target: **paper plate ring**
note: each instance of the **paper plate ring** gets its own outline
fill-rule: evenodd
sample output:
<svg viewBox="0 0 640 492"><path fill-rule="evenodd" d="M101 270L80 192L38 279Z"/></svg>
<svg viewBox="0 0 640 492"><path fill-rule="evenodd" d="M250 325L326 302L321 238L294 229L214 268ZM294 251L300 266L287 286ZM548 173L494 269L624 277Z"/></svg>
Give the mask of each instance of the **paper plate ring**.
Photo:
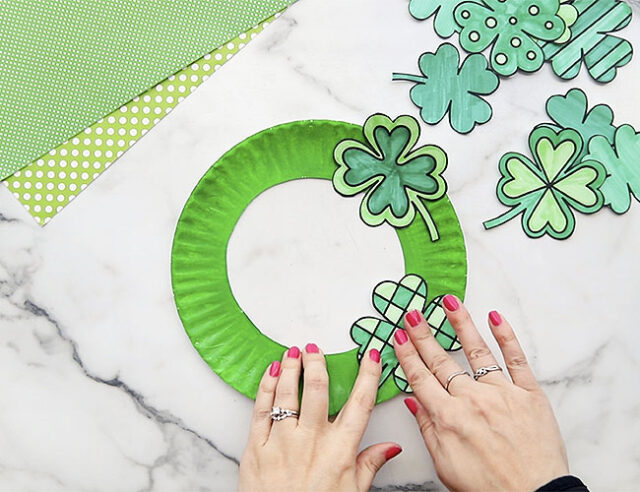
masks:
<svg viewBox="0 0 640 492"><path fill-rule="evenodd" d="M302 178L331 179L336 167L333 157L333 151L337 143L346 138L362 140L362 127L350 123L312 120L288 123L262 131L242 141L221 157L202 177L187 200L176 227L171 256L171 272L173 292L178 313L187 334L201 357L227 384L248 397L254 398L264 370L271 361L280 359L286 347L262 334L242 310L233 296L228 278L226 256L227 244L235 226L246 207L262 192L281 183ZM405 228L396 230L403 253L406 273L414 273L428 280L430 297L450 293L463 297L466 283L466 255L464 241L455 212L445 197L429 206L429 211L438 222L441 239L435 242L429 240L424 223L418 218ZM357 375L358 367L355 349L346 352L330 354L326 357L330 380L330 413L335 414L345 403ZM390 380L379 388L377 402L387 400L400 392ZM349 326L344 326L345 337L349 337ZM363 297L368 298L371 293L363 292Z"/></svg>

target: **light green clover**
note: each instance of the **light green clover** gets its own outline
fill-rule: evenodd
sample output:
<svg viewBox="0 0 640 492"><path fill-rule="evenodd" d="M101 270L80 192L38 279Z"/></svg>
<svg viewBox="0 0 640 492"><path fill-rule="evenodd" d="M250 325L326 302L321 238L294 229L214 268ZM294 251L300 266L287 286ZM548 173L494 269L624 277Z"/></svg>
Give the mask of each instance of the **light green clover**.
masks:
<svg viewBox="0 0 640 492"><path fill-rule="evenodd" d="M361 218L367 225L376 226L386 222L397 228L405 227L412 223L417 211L423 218L433 241L439 238L437 227L422 200L438 200L445 194L447 186L441 174L447 166L447 156L442 149L434 145L428 145L412 150L420 135L420 128L417 120L410 116L404 115L394 120L383 114L375 114L368 118L363 127L363 133L366 143L350 139L340 142L335 149L334 158L338 166L333 177L333 185L337 192L345 196L353 196L366 191L360 209Z"/></svg>
<svg viewBox="0 0 640 492"><path fill-rule="evenodd" d="M480 53L493 44L490 60L493 69L502 76L510 76L518 70L533 72L540 69L546 59L537 41L555 41L566 36L565 32L567 27L563 18L558 15L560 5L559 0L520 0L516 1L492 0L484 0L482 4L468 1L460 4L454 12L456 22L461 26L460 43L463 49L470 53Z"/></svg>
<svg viewBox="0 0 640 492"><path fill-rule="evenodd" d="M604 197L599 189L606 179L606 170L599 162L587 160L577 161L583 145L580 135L575 130L569 129L558 131L546 126L539 126L533 130L529 138L529 145L535 161L518 153L508 153L500 160L499 169L502 175L497 187L498 198L503 204L513 208L503 215L484 223L486 229L496 227L522 214L522 226L528 237L537 238L547 234L556 239L565 239L571 235L575 228L575 218L571 208L586 214L594 213L603 207Z"/></svg>

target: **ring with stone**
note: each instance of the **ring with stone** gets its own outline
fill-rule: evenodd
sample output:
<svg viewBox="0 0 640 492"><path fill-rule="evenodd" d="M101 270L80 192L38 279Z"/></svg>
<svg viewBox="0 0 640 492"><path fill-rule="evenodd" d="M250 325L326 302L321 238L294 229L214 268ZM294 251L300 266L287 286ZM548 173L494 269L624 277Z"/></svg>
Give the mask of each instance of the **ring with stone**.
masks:
<svg viewBox="0 0 640 492"><path fill-rule="evenodd" d="M275 421L279 421L291 417L298 418L298 412L293 410L280 408L281 407L273 406L270 415L271 420Z"/></svg>
<svg viewBox="0 0 640 492"><path fill-rule="evenodd" d="M474 373L473 377L476 381L481 377L491 372L498 371L502 371L501 367L497 365L491 365L489 366L481 367L477 369Z"/></svg>

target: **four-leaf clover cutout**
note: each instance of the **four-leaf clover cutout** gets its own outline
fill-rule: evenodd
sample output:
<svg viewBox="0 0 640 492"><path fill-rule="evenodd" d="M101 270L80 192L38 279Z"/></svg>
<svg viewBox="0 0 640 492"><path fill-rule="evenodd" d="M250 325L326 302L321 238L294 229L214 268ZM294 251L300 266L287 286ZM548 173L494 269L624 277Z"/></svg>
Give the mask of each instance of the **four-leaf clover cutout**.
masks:
<svg viewBox="0 0 640 492"><path fill-rule="evenodd" d="M441 175L447 165L447 156L441 148L434 145L428 145L413 149L420 136L419 124L413 117L404 115L394 120L383 114L375 114L367 119L363 127L365 143L349 139L341 141L334 150L334 159L338 166L333 176L333 185L337 192L345 196L354 196L364 191L365 195L361 203L360 212L363 221L370 226L376 226L386 222L397 228L405 227L412 223L417 211L422 217L434 242L439 237L437 228L423 200L439 200L445 193L447 188L445 180Z"/></svg>
<svg viewBox="0 0 640 492"><path fill-rule="evenodd" d="M378 284L374 290L372 300L374 307L383 319L364 317L355 322L352 326L350 332L352 338L359 346L357 356L359 361L372 348L378 349L381 356L382 373L379 382L380 387L392 374L395 383L401 391L408 392L412 391L395 355L393 347L393 335L397 329L402 328L402 319L405 313L415 309L422 312L435 338L445 350L453 351L462 348L452 327L448 321L441 305L442 296L438 296L427 303L427 283L417 275L409 274L402 278L400 282L384 281Z"/></svg>
<svg viewBox="0 0 640 492"><path fill-rule="evenodd" d="M602 208L604 201L600 188L606 178L605 168L599 162L587 160L578 161L582 148L582 139L575 130L567 129L558 131L547 126L538 126L530 135L529 144L534 160L518 153L508 153L501 159L499 167L502 177L498 184L497 192L499 200L506 206L513 207L508 212L484 224L486 230L495 227L522 214L522 226L526 234L534 239L547 234L556 239L565 239L571 235L575 227L575 219L572 209L587 214L593 213Z"/></svg>
<svg viewBox="0 0 640 492"><path fill-rule="evenodd" d="M423 53L418 61L422 76L393 73L393 80L407 80L417 83L410 91L410 96L415 105L421 108L421 117L427 124L436 124L442 120L448 112L451 127L458 132L464 134L469 133L478 124L486 123L492 116L491 106L479 96L493 93L499 85L499 77L488 68L486 57L479 54L469 55L459 67L460 55L455 46L444 42L435 53Z"/></svg>
<svg viewBox="0 0 640 492"><path fill-rule="evenodd" d="M454 12L456 22L462 27L460 34L460 44L465 51L472 53L480 53L492 45L490 57L492 68L501 76L509 76L520 70L527 72L537 71L545 61L544 55L537 41L555 41L563 36L567 27L564 20L558 14L560 6L559 0L484 0L480 3L470 1L461 3Z"/></svg>

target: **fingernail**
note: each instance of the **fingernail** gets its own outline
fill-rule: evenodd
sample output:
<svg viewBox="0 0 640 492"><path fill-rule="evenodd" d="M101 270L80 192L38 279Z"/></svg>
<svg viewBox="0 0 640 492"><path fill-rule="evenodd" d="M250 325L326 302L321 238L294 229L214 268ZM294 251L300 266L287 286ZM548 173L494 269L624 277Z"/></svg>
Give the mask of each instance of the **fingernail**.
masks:
<svg viewBox="0 0 640 492"><path fill-rule="evenodd" d="M269 369L269 375L273 377L277 377L279 375L280 369L280 362L278 361L273 361L270 366Z"/></svg>
<svg viewBox="0 0 640 492"><path fill-rule="evenodd" d="M421 316L418 310L412 310L405 315L405 318L411 327L416 327L421 321Z"/></svg>
<svg viewBox="0 0 640 492"><path fill-rule="evenodd" d="M293 346L288 349L287 354L288 357L291 358L297 359L299 357L300 353L299 347Z"/></svg>
<svg viewBox="0 0 640 492"><path fill-rule="evenodd" d="M400 329L399 329L395 331L394 336L395 341L398 345L402 345L407 342L408 338L404 330Z"/></svg>
<svg viewBox="0 0 640 492"><path fill-rule="evenodd" d="M450 311L455 311L459 308L459 304L455 297L451 295L445 295L443 299L443 304L446 309Z"/></svg>
<svg viewBox="0 0 640 492"><path fill-rule="evenodd" d="M494 326L499 326L502 321L501 317L497 311L491 311L489 314L489 319L490 323Z"/></svg>
<svg viewBox="0 0 640 492"><path fill-rule="evenodd" d="M403 400L405 401L404 402L409 411L415 416L417 414L418 408L417 403L411 398L407 398Z"/></svg>
<svg viewBox="0 0 640 492"><path fill-rule="evenodd" d="M312 343L310 343L306 345L305 350L306 352L312 354L310 353L316 354L314 353L319 353L319 350L316 344Z"/></svg>
<svg viewBox="0 0 640 492"><path fill-rule="evenodd" d="M376 349L374 348L369 351L369 355L370 359L377 363L381 362L380 361L380 352Z"/></svg>
<svg viewBox="0 0 640 492"><path fill-rule="evenodd" d="M389 460L393 458L402 452L402 448L396 445L387 449L385 453L385 460Z"/></svg>

